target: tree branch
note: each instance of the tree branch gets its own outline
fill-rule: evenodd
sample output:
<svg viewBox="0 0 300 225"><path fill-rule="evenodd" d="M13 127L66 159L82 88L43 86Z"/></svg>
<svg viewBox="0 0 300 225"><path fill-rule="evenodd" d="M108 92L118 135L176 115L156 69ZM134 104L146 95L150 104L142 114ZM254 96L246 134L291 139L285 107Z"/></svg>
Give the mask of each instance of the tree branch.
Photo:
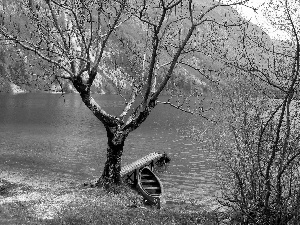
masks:
<svg viewBox="0 0 300 225"><path fill-rule="evenodd" d="M2 35L6 37L7 39L11 40L16 43L19 44L25 49L37 54L38 55L43 59L57 66L65 71L70 74L71 78L73 75L73 73L68 69L64 66L63 66L58 62L46 56L40 52L40 51L33 47L31 47L23 43L23 41L22 41L16 37L8 34L1 29L0 31Z"/></svg>
<svg viewBox="0 0 300 225"><path fill-rule="evenodd" d="M128 103L126 103L126 105L123 111L120 115L121 116L119 116L122 121L127 114L130 109L131 109L132 105L135 101L137 94L137 90L134 86L134 88L131 95L130 99Z"/></svg>
<svg viewBox="0 0 300 225"><path fill-rule="evenodd" d="M202 108L201 112L193 111L192 111L189 109L185 109L181 106L184 104L178 105L176 105L172 103L169 101L163 102L165 101L155 101L160 104L168 105L179 110L187 113L192 115L196 115L200 116L205 119L212 122L217 123L217 121L215 121L207 117L200 113L206 112Z"/></svg>

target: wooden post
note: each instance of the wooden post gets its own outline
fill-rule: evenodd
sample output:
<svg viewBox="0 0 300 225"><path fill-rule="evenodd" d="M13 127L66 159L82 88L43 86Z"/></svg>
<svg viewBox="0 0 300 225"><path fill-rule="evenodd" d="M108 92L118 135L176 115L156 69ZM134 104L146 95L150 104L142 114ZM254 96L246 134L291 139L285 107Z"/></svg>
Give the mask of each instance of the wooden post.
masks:
<svg viewBox="0 0 300 225"><path fill-rule="evenodd" d="M151 171L153 171L154 165L154 160L152 160L150 166Z"/></svg>
<svg viewBox="0 0 300 225"><path fill-rule="evenodd" d="M138 181L138 173L137 169L135 169L134 174L134 186L136 186Z"/></svg>

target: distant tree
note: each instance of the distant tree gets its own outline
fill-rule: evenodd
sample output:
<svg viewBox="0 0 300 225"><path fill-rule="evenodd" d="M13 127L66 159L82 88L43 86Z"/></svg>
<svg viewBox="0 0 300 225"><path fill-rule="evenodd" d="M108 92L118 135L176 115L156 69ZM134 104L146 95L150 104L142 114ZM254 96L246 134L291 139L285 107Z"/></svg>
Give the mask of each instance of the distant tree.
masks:
<svg viewBox="0 0 300 225"><path fill-rule="evenodd" d="M4 38L16 44L22 49L32 52L42 60L46 61L60 70L60 74L55 74L55 78L69 80L80 95L83 102L102 123L106 129L108 138L107 157L103 172L97 183L120 184L121 158L125 140L129 133L136 129L144 122L155 106L159 103L158 98L164 90L177 68L184 68L202 50L197 44L201 35L214 19L213 12L218 8L234 5L243 4L248 1L235 1L225 4L218 1L209 1L199 5L193 0L152 0L148 1L132 0L83 1L79 0L31 0L27 1L3 1L1 13L2 22L0 33ZM126 101L123 112L117 116L108 114L91 96L91 87L97 76L107 77L115 82L118 94L123 95L125 89L129 90L130 96ZM168 101L163 103L182 110L182 105L176 105ZM138 96L143 98L134 109L132 104L139 100ZM203 111L199 110L192 113L200 113Z"/></svg>

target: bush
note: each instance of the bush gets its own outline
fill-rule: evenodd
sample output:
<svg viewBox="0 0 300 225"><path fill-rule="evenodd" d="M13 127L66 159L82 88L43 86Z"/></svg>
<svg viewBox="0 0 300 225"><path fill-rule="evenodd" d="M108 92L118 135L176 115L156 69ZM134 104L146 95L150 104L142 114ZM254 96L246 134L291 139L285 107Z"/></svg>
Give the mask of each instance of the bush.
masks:
<svg viewBox="0 0 300 225"><path fill-rule="evenodd" d="M299 124L297 113L299 107L299 103L289 98L275 100L267 97L253 98L250 94L238 92L240 93L231 93L224 108L228 109L222 125L223 131L220 147L222 145L222 160L224 171L222 171L223 184L222 199L220 199L220 203L229 208L232 212L231 219L231 223L242 224L297 224L300 219L298 215L300 208L300 193L299 189L300 181L300 154L299 143L300 139Z"/></svg>

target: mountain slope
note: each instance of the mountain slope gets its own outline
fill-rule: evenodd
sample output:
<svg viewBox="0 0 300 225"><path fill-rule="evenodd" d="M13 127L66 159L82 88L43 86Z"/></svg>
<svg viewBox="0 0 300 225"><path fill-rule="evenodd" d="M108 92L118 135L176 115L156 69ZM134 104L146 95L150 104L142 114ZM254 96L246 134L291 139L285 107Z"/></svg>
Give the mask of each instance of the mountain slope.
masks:
<svg viewBox="0 0 300 225"><path fill-rule="evenodd" d="M241 52L240 42L246 25L234 27L230 26L236 24L240 24L244 21L235 10L230 7L218 7L206 15L207 21L199 26L193 39L187 47L196 49L191 53L184 54L180 59L182 63L178 65L173 76L167 87L166 93L182 91L189 93L196 91L200 92L208 88L211 84L211 80L222 83L226 82L223 74L226 67L224 60L234 60ZM99 68L99 75L96 79L92 88L93 92L102 93L116 93L123 88L125 93L130 92L133 78L137 83L142 84L146 82L144 75L147 69L151 54L151 47L149 33L149 27L135 18L124 23L114 35L108 46L105 50L107 54ZM65 80L55 80L53 74L60 72L56 69L53 69L50 64L42 62L34 54L15 48L24 55L19 61L22 63L10 62L0 59L3 66L0 65L0 73L3 79L7 81L21 86L28 91L45 90L53 90L60 91L62 87L68 91L72 91L72 87ZM157 64L159 65L168 61L171 47L169 47L177 41L169 38L164 43L160 50L161 57L159 57ZM202 1L198 0L195 9L199 14L211 7L214 1L210 0ZM253 34L253 38L257 38L257 34L262 33L261 29L250 23L247 27L247 34ZM190 24L187 20L173 29L174 32L180 32L185 33ZM156 69L155 78L156 84L160 83L165 72L163 67ZM178 7L175 14L185 13L184 9ZM11 46L2 46L9 53L9 49L15 47ZM258 51L254 48L249 48L253 50L253 55ZM222 57L226 53L229 59ZM157 13L154 9L152 13ZM13 68L8 70L3 68Z"/></svg>

